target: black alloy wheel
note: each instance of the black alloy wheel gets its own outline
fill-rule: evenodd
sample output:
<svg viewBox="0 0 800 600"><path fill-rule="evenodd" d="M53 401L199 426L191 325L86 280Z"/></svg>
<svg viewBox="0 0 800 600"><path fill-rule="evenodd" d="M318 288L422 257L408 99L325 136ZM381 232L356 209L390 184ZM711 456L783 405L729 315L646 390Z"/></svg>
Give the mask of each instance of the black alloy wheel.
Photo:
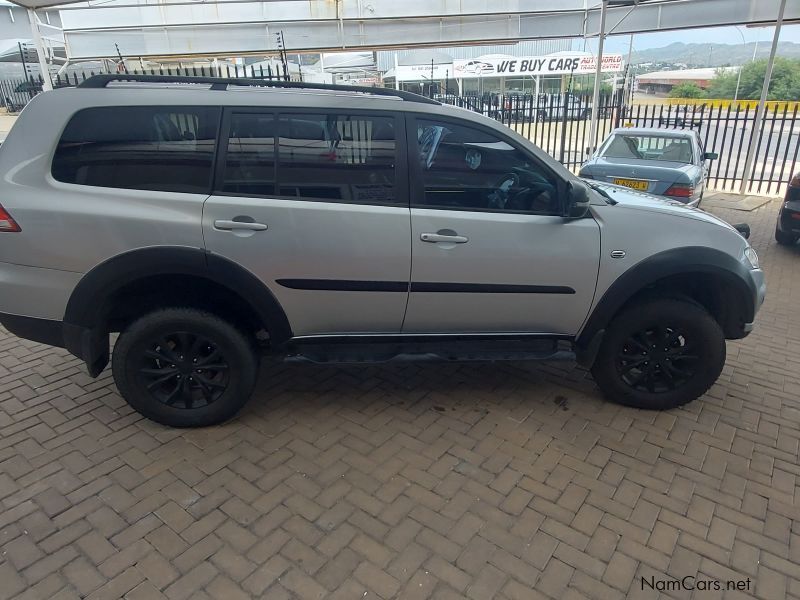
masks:
<svg viewBox="0 0 800 600"><path fill-rule="evenodd" d="M140 383L157 401L167 405L185 409L200 408L217 401L228 387L229 379L229 366L217 343L205 336L186 331L177 331L158 336L143 349L139 371Z"/></svg>
<svg viewBox="0 0 800 600"><path fill-rule="evenodd" d="M726 352L725 337L720 325L702 305L688 298L665 297L645 299L629 306L612 319L604 334L591 372L600 389L608 399L618 403L639 408L661 410L681 406L704 394L721 374L725 362Z"/></svg>
<svg viewBox="0 0 800 600"><path fill-rule="evenodd" d="M259 363L254 337L231 322L204 310L180 307L159 309L144 315L133 322L121 332L113 350L112 367L115 382L123 398L137 411L156 422L175 427L192 427L212 425L229 419L245 404L255 385Z"/></svg>
<svg viewBox="0 0 800 600"><path fill-rule="evenodd" d="M634 389L652 393L658 393L677 389L693 378L696 373L695 367L700 358L692 349L685 334L678 329L666 326L657 326L631 334L624 343L617 357L617 369L621 380Z"/></svg>

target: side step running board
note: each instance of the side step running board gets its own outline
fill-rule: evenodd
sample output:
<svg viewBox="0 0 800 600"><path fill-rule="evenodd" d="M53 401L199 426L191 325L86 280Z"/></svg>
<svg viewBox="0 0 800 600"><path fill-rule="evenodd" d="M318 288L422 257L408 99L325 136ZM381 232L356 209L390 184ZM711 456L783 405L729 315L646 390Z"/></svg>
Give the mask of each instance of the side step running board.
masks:
<svg viewBox="0 0 800 600"><path fill-rule="evenodd" d="M506 361L575 360L575 355L570 342L562 340L544 339L522 340L501 340L494 339L483 341L458 341L386 342L345 342L323 343L315 342L289 343L289 350L284 359L287 362L307 362L320 364L375 363L398 361Z"/></svg>

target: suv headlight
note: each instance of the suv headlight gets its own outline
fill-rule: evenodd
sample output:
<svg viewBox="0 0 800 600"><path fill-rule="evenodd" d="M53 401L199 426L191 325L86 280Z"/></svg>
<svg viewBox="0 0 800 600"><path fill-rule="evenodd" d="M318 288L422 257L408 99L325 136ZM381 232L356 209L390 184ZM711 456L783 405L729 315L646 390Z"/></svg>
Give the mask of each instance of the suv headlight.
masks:
<svg viewBox="0 0 800 600"><path fill-rule="evenodd" d="M744 251L744 256L745 260L749 263L752 269L759 269L759 260L758 256L756 252L752 247L748 245Z"/></svg>

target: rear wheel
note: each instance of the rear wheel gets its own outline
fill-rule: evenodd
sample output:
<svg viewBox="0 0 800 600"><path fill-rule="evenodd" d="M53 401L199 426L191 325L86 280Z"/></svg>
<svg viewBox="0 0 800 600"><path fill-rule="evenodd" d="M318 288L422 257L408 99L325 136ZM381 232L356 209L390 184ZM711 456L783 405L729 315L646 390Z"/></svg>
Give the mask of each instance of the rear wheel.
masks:
<svg viewBox="0 0 800 600"><path fill-rule="evenodd" d="M719 376L725 363L726 351L724 335L719 325L704 308L690 301L675 299L650 300L625 310L612 321L603 339L592 373L601 390L610 400L637 408L662 410L680 406L695 399L707 391Z"/></svg>
<svg viewBox="0 0 800 600"><path fill-rule="evenodd" d="M778 243L782 245L794 245L798 240L798 236L790 233L784 232L780 230L776 226L775 234L775 238Z"/></svg>
<svg viewBox="0 0 800 600"><path fill-rule="evenodd" d="M113 351L112 368L115 381L121 394L130 405L143 415L162 424L175 427L192 427L212 425L229 419L242 407L249 397L255 384L258 368L258 358L252 340L232 324L208 312L187 308L171 308L154 311L140 318L121 333Z"/></svg>

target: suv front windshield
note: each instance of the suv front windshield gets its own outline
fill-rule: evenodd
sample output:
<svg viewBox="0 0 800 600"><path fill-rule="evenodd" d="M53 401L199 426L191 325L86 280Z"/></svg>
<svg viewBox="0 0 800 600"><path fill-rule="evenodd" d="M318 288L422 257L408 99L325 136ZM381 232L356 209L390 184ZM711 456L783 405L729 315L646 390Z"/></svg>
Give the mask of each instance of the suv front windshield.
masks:
<svg viewBox="0 0 800 600"><path fill-rule="evenodd" d="M687 164L692 163L692 147L689 139L685 137L649 135L630 133L618 133L601 149L600 156L606 158L648 160L683 163Z"/></svg>

